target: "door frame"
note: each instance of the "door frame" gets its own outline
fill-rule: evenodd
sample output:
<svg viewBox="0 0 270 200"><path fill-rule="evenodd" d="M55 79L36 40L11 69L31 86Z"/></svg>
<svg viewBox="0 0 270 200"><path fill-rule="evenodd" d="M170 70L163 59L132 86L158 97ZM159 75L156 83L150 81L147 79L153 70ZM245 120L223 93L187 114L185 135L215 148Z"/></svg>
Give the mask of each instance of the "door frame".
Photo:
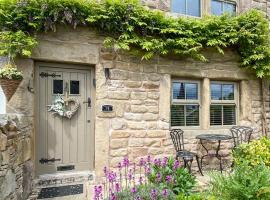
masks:
<svg viewBox="0 0 270 200"><path fill-rule="evenodd" d="M96 99L95 92L96 94L95 87L95 65L78 64L66 63L61 63L47 62L37 61L34 65L34 103L35 101L34 110L34 125L33 152L33 156L35 172L35 176L37 176L37 162L39 162L37 158L37 150L38 152L37 145L38 147L37 141L38 143L37 136L37 132L39 129L39 122L37 113L39 110L39 100L38 102L37 98L39 95L39 86L38 82L39 82L40 67L56 68L61 69L67 69L86 70L90 71L90 87L91 105L92 103L90 118L91 122L90 127L91 134L90 136L92 140L90 143L90 152L91 150L90 157L90 162L89 171L93 171L95 166L95 108L96 102L95 104ZM55 172L58 173L62 173L60 172Z"/></svg>

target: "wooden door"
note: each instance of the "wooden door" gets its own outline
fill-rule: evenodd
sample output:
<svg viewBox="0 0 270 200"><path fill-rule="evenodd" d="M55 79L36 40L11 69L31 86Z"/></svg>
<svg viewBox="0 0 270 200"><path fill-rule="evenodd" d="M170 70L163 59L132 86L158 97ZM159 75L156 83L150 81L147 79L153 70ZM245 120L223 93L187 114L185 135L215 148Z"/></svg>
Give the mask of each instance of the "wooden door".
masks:
<svg viewBox="0 0 270 200"><path fill-rule="evenodd" d="M93 167L94 147L93 112L93 71L90 67L53 64L44 64L40 63L37 65L36 76L36 100L37 104L36 109L36 157L37 175L42 174L76 170L91 170ZM61 98L65 100L72 98L78 100L80 106L78 110L70 119L48 111L50 105L52 105L56 98ZM73 108L75 104L64 104L69 109Z"/></svg>

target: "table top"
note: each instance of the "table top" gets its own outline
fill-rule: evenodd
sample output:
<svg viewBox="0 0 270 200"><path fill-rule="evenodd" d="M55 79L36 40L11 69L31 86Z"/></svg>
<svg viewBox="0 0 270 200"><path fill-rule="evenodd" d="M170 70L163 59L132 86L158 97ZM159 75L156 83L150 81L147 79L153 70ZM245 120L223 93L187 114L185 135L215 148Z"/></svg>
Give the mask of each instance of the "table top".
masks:
<svg viewBox="0 0 270 200"><path fill-rule="evenodd" d="M203 134L196 136L196 139L205 140L212 141L227 140L232 139L233 137L229 135L219 134Z"/></svg>

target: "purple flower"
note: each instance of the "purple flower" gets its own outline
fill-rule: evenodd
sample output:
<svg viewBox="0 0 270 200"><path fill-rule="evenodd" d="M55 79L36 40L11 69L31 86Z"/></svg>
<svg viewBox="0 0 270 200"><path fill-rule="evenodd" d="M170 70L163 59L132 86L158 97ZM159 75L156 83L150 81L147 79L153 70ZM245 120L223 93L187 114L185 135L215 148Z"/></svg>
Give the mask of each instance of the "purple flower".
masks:
<svg viewBox="0 0 270 200"><path fill-rule="evenodd" d="M162 191L162 196L166 198L168 195L168 191L169 190L165 189Z"/></svg>
<svg viewBox="0 0 270 200"><path fill-rule="evenodd" d="M174 163L173 168L174 170L178 169L180 165L178 160L175 160Z"/></svg>
<svg viewBox="0 0 270 200"><path fill-rule="evenodd" d="M106 177L108 170L107 172L107 167L105 166L103 170L103 171Z"/></svg>
<svg viewBox="0 0 270 200"><path fill-rule="evenodd" d="M173 178L169 175L167 175L165 179L167 183L171 183L172 179Z"/></svg>
<svg viewBox="0 0 270 200"><path fill-rule="evenodd" d="M131 189L131 193L133 193L133 194L137 192L137 191L136 187L132 187Z"/></svg>
<svg viewBox="0 0 270 200"><path fill-rule="evenodd" d="M159 171L156 176L156 180L158 183L161 182L162 177Z"/></svg>
<svg viewBox="0 0 270 200"><path fill-rule="evenodd" d="M150 155L148 155L147 160L148 163L151 163L151 159L152 160Z"/></svg>
<svg viewBox="0 0 270 200"><path fill-rule="evenodd" d="M154 160L154 164L157 166L161 166L161 159L159 158Z"/></svg>
<svg viewBox="0 0 270 200"><path fill-rule="evenodd" d="M128 173L128 180L131 181L133 176L131 168Z"/></svg>
<svg viewBox="0 0 270 200"><path fill-rule="evenodd" d="M122 169L122 165L120 161L118 164L118 169L121 170Z"/></svg>
<svg viewBox="0 0 270 200"><path fill-rule="evenodd" d="M145 174L149 175L151 172L151 171L150 167L145 166Z"/></svg>
<svg viewBox="0 0 270 200"><path fill-rule="evenodd" d="M151 192L150 196L151 194L151 200L156 200L158 195L158 193L156 189L152 189Z"/></svg>
<svg viewBox="0 0 270 200"><path fill-rule="evenodd" d="M128 158L126 156L123 160L123 166L128 167L130 162Z"/></svg>
<svg viewBox="0 0 270 200"><path fill-rule="evenodd" d="M102 199L102 187L100 184L99 186L95 186L94 189L94 198L92 199L97 200Z"/></svg>
<svg viewBox="0 0 270 200"><path fill-rule="evenodd" d="M135 199L136 200L142 200L140 196L136 196Z"/></svg>
<svg viewBox="0 0 270 200"><path fill-rule="evenodd" d="M139 162L139 166L144 166L146 162L145 161L142 157Z"/></svg>
<svg viewBox="0 0 270 200"><path fill-rule="evenodd" d="M164 157L162 163L162 167L166 167L168 163L168 157Z"/></svg>
<svg viewBox="0 0 270 200"><path fill-rule="evenodd" d="M116 181L116 177L117 177L116 173L115 173L112 171L110 171L107 175L107 177L109 181L109 182L113 183L112 182Z"/></svg>
<svg viewBox="0 0 270 200"><path fill-rule="evenodd" d="M117 199L115 193L111 193L110 196L110 200L116 200Z"/></svg>
<svg viewBox="0 0 270 200"><path fill-rule="evenodd" d="M118 194L121 190L121 187L119 183L116 183L115 185L115 189Z"/></svg>

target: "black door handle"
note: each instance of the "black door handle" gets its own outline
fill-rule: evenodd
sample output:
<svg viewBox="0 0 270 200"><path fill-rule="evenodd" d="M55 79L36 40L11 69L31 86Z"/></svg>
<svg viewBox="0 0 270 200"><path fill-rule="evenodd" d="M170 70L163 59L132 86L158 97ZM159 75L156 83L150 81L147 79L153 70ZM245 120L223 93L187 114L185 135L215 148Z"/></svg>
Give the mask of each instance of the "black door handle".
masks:
<svg viewBox="0 0 270 200"><path fill-rule="evenodd" d="M92 98L88 97L87 101L82 102L85 103L83 104L87 103L89 108L91 108L91 99Z"/></svg>
<svg viewBox="0 0 270 200"><path fill-rule="evenodd" d="M61 159L51 158L52 159L42 158L38 161L42 164L45 164L51 162L61 161Z"/></svg>

